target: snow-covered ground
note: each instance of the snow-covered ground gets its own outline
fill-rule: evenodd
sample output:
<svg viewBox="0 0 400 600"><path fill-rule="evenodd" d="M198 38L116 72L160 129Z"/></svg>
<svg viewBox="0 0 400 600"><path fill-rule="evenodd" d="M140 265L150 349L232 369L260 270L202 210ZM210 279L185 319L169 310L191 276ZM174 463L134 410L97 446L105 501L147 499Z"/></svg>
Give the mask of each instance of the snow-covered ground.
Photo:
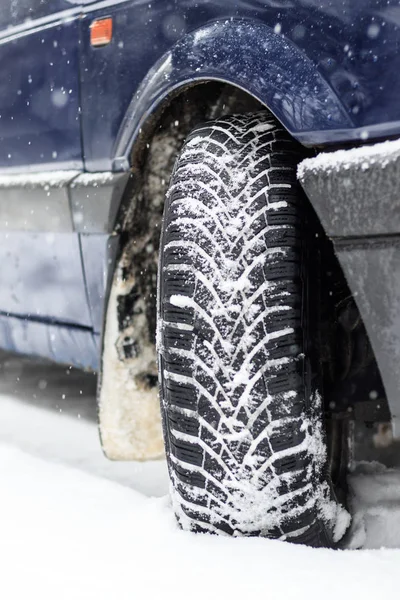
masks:
<svg viewBox="0 0 400 600"><path fill-rule="evenodd" d="M237 539L184 533L176 527L167 496L168 484L165 463L109 463L101 454L95 423L95 381L92 375L4 356L0 370L0 598L6 600L116 599L224 599L256 600L260 598L305 599L373 599L395 596L400 586L400 523L400 472L370 463L359 464L349 483L354 491L355 528L350 545L363 545L364 549L339 551L317 550L257 538Z"/></svg>

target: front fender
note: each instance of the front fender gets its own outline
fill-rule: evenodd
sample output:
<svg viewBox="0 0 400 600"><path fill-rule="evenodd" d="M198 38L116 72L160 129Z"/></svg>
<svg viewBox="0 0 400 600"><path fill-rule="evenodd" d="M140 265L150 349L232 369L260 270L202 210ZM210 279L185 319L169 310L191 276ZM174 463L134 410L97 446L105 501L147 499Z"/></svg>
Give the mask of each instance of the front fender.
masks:
<svg viewBox="0 0 400 600"><path fill-rule="evenodd" d="M132 100L118 134L114 152L114 170L127 169L129 153L145 121L169 95L192 83L214 80L232 84L244 90L263 103L281 122L292 135L304 143L319 143L306 133L352 128L353 124L336 95L310 59L292 43L268 26L250 21L230 19L215 22L188 34L160 59L150 71Z"/></svg>

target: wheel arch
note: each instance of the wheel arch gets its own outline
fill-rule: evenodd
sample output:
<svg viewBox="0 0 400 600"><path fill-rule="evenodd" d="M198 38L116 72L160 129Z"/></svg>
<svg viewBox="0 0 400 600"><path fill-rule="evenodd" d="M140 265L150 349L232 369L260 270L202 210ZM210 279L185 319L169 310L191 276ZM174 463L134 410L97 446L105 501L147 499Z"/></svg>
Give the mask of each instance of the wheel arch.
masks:
<svg viewBox="0 0 400 600"><path fill-rule="evenodd" d="M140 138L142 132L159 112L189 87L213 81L232 86L245 92L265 106L282 124L293 137L307 144L313 144L313 132L317 133L323 130L334 130L351 127L351 122L339 99L313 62L292 42L262 23L240 19L231 19L211 23L184 36L170 51L163 55L148 73L130 103L118 132L113 152L113 170L128 170L130 162L129 158L131 150Z"/></svg>

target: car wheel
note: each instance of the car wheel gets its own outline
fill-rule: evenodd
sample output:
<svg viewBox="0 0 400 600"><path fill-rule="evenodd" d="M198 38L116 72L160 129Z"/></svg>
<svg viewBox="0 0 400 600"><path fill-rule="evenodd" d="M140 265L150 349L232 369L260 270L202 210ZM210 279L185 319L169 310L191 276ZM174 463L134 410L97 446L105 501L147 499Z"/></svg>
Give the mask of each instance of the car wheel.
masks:
<svg viewBox="0 0 400 600"><path fill-rule="evenodd" d="M321 368L315 347L318 307L317 279L313 263L316 239L309 208L296 179L296 165L303 156L302 149L267 112L239 116L233 116L200 125L189 135L177 160L166 199L160 253L158 315L158 346L161 406L174 509L181 526L186 530L234 535L258 535L318 546L333 546L343 534L348 523L347 514L335 500L329 478L320 383Z"/></svg>

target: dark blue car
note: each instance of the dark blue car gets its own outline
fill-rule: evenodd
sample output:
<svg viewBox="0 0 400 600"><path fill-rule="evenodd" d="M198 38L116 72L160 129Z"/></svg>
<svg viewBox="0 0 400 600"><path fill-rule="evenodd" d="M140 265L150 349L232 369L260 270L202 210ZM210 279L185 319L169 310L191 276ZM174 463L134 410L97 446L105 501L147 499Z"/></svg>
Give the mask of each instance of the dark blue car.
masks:
<svg viewBox="0 0 400 600"><path fill-rule="evenodd" d="M174 509L181 527L192 531L270 537L318 546L340 546L348 528L346 477L354 422L394 424L400 415L400 141L400 3L393 0L2 0L0 13L0 348L99 371L99 424L103 450L111 459L140 460L161 456L166 450Z"/></svg>

